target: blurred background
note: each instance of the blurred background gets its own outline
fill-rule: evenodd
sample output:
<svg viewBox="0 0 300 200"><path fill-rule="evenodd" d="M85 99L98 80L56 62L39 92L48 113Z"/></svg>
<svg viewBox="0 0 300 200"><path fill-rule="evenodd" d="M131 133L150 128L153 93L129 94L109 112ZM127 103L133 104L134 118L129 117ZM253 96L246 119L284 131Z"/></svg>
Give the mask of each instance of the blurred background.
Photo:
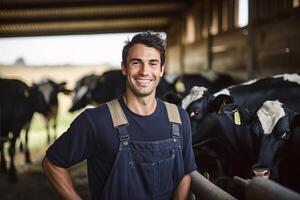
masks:
<svg viewBox="0 0 300 200"><path fill-rule="evenodd" d="M36 83L45 78L58 82L66 82L66 88L70 90L74 89L78 80L87 75L92 74L100 75L109 70L120 69L121 53L124 41L132 37L135 33L148 30L160 32L167 41L166 74L173 76L179 76L183 74L204 74L211 71L226 74L244 81L255 78L284 73L295 73L300 71L300 28L299 24L300 16L299 0L273 0L269 1L249 0L143 0L139 1L133 0L1 0L0 15L0 77L20 80L29 85ZM0 199L41 199L40 194L48 194L43 199L57 199L41 172L40 163L48 144L44 122L40 114L35 114L30 128L29 147L33 153L31 165L26 165L22 156L17 153L17 171L20 176L19 185L8 183L4 175L0 174ZM70 123L84 108L72 113L68 111L72 104L72 96L59 93L58 97L59 105L57 127L58 135L64 132L68 127ZM75 174L79 177L76 187L81 187L82 195L88 199L87 184L84 170L75 168ZM34 185L37 179L45 180L39 185ZM33 171L39 175L25 174ZM2 90L0 95L5 95L6 91ZM12 188L16 189L20 192L12 192ZM21 183L33 183L26 186Z"/></svg>

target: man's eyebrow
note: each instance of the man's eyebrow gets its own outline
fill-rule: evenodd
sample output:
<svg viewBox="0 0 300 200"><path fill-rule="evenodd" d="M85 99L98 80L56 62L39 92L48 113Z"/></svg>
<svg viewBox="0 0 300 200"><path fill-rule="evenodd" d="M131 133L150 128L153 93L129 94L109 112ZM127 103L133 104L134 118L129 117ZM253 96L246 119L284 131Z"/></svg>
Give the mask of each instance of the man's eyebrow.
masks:
<svg viewBox="0 0 300 200"><path fill-rule="evenodd" d="M161 62L157 59L150 59L150 62L159 62L157 63Z"/></svg>
<svg viewBox="0 0 300 200"><path fill-rule="evenodd" d="M130 62L134 61L138 61L141 62L142 60L138 58L132 58L128 61Z"/></svg>
<svg viewBox="0 0 300 200"><path fill-rule="evenodd" d="M132 58L128 61L130 62L134 61L143 62L143 60L139 58ZM155 62L159 63L161 62L157 59L150 59L149 62L154 63Z"/></svg>

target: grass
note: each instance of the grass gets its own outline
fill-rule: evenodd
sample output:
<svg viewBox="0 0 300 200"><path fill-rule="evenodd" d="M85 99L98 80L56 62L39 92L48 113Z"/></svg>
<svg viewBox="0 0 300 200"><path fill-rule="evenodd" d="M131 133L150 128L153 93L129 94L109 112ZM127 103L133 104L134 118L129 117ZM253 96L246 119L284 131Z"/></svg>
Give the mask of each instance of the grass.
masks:
<svg viewBox="0 0 300 200"><path fill-rule="evenodd" d="M29 148L31 149L38 148L42 146L47 143L47 134L45 124L45 122L41 114L35 114L30 128L29 135ZM59 137L62 133L66 131L71 123L81 111L79 111L74 113L62 112L59 113L57 121L57 137ZM54 135L52 124L50 124L50 134L52 138Z"/></svg>

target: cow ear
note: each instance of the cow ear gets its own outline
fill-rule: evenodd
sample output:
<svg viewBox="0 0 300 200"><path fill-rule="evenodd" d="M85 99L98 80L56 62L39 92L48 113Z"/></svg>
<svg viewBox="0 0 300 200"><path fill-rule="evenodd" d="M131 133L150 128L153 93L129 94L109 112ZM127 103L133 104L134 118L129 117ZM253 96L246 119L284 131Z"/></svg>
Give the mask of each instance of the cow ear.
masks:
<svg viewBox="0 0 300 200"><path fill-rule="evenodd" d="M67 83L66 82L62 82L58 84L58 91L61 92L66 95L70 94L72 91L68 89L67 90L65 86Z"/></svg>
<svg viewBox="0 0 300 200"><path fill-rule="evenodd" d="M233 102L233 98L231 96L223 94L221 94L219 95L212 100L209 107L209 111L213 112L215 111L219 113L222 107L226 104L234 103Z"/></svg>
<svg viewBox="0 0 300 200"><path fill-rule="evenodd" d="M30 87L31 89L35 89L39 87L38 86L34 81Z"/></svg>
<svg viewBox="0 0 300 200"><path fill-rule="evenodd" d="M63 94L68 95L73 91L65 88L64 87L61 91Z"/></svg>
<svg viewBox="0 0 300 200"><path fill-rule="evenodd" d="M183 99L181 95L173 92L169 92L164 96L164 100L170 103L176 104L176 105L180 106L182 99Z"/></svg>
<svg viewBox="0 0 300 200"><path fill-rule="evenodd" d="M64 86L68 83L66 81L62 81L64 82L59 83L59 86Z"/></svg>
<svg viewBox="0 0 300 200"><path fill-rule="evenodd" d="M100 82L105 82L105 76L104 75L100 75L100 77L99 75L97 80Z"/></svg>
<svg viewBox="0 0 300 200"><path fill-rule="evenodd" d="M300 127L300 114L298 114L294 117L293 124L293 128Z"/></svg>

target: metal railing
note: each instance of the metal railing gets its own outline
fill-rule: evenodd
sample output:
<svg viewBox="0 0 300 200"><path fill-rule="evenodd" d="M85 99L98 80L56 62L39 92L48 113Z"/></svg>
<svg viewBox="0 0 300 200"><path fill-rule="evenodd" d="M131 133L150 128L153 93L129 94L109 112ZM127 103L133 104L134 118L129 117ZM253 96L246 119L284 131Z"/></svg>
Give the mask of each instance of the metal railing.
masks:
<svg viewBox="0 0 300 200"><path fill-rule="evenodd" d="M192 191L195 195L197 198L207 200L237 200L237 199L214 184L208 180L198 172L196 171L195 171L191 173L192 179Z"/></svg>
<svg viewBox="0 0 300 200"><path fill-rule="evenodd" d="M238 177L234 177L233 179L235 183L244 187L245 189L245 200L272 200L276 199L285 200L300 200L300 194L277 183L271 180L264 178L260 177L256 177L251 180L246 180L242 178ZM218 187L203 176L199 172L195 171L191 173L192 177L192 186L191 188L192 192L196 197L196 199L215 200L237 200L236 198L225 191Z"/></svg>
<svg viewBox="0 0 300 200"><path fill-rule="evenodd" d="M272 200L276 199L285 200L300 200L300 194L297 193L273 181L265 178L260 177L256 177L251 180L248 184L245 189L245 199L248 200L254 200L252 199L259 200Z"/></svg>

